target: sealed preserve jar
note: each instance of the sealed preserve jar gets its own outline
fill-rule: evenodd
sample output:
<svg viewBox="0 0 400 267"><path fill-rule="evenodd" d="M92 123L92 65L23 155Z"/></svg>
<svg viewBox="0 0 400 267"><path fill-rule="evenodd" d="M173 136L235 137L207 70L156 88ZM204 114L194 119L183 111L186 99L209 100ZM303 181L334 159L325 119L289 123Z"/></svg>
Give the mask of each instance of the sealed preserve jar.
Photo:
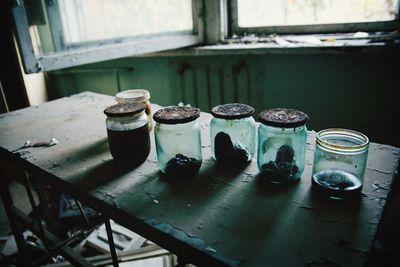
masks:
<svg viewBox="0 0 400 267"><path fill-rule="evenodd" d="M211 111L213 117L210 124L210 132L212 155L217 162L223 164L233 164L242 165L250 161L254 155L255 151L256 133L256 124L252 116L255 110L249 105L237 103L236 103L215 106Z"/></svg>
<svg viewBox="0 0 400 267"><path fill-rule="evenodd" d="M150 151L150 142L148 124L148 120L145 113L146 105L142 103L128 103L126 104L116 104L105 109L104 112L107 115L106 124L109 146L110 152L114 159L120 163L131 166L137 166L144 162L148 156Z"/></svg>
<svg viewBox="0 0 400 267"><path fill-rule="evenodd" d="M368 153L369 139L363 134L352 130L342 129L337 129L336 128L323 130L317 133L312 176L312 181L313 189L333 199L339 199L348 198L360 195L362 188Z"/></svg>
<svg viewBox="0 0 400 267"><path fill-rule="evenodd" d="M259 119L261 123L258 129L258 166L262 175L268 178L271 182L278 183L286 183L300 178L304 169L306 149L307 131L305 124L309 117L303 112L292 109L278 108L263 111L259 115Z"/></svg>
<svg viewBox="0 0 400 267"><path fill-rule="evenodd" d="M161 171L167 175L177 177L191 176L197 173L202 163L202 158L200 128L198 120L200 113L199 108L171 106L162 109L156 112L152 118L157 122L154 131L156 144L158 165Z"/></svg>
<svg viewBox="0 0 400 267"><path fill-rule="evenodd" d="M152 110L150 100L150 93L148 90L140 89L130 89L128 90L122 91L118 93L117 93L115 97L117 102L121 104L128 103L143 103L147 106L145 111L148 117L148 123L150 131L152 130Z"/></svg>

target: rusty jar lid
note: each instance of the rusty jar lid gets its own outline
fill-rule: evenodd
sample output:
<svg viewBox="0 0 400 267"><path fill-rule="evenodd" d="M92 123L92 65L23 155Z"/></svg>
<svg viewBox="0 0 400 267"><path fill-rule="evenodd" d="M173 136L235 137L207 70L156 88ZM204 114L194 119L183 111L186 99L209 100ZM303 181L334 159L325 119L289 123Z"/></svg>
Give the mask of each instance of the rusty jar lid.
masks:
<svg viewBox="0 0 400 267"><path fill-rule="evenodd" d="M200 109L192 107L169 106L169 107L164 108L159 110L154 114L153 118L156 122L166 124L177 124L190 122L196 120L200 115Z"/></svg>
<svg viewBox="0 0 400 267"><path fill-rule="evenodd" d="M254 114L254 108L248 105L239 103L231 103L229 104L224 104L216 106L212 108L211 113L214 117L219 118L231 120L235 119L239 119L249 117Z"/></svg>
<svg viewBox="0 0 400 267"><path fill-rule="evenodd" d="M272 109L263 111L259 114L259 118L260 122L266 125L271 126L285 128L291 128L303 126L309 118L308 115L301 111L296 110L292 109L280 108Z"/></svg>
<svg viewBox="0 0 400 267"><path fill-rule="evenodd" d="M124 103L122 104L117 104L107 107L104 111L105 114L109 117L116 117L131 116L139 113L145 110L147 106L143 103Z"/></svg>

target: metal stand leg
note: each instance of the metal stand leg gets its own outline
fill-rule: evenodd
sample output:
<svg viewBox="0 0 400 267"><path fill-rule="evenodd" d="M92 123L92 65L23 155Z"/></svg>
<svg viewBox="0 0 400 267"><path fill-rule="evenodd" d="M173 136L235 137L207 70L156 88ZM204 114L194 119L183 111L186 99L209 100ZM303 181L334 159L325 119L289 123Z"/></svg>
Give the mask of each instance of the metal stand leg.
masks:
<svg viewBox="0 0 400 267"><path fill-rule="evenodd" d="M119 267L118 260L116 253L115 246L113 238L112 231L110 223L110 221L107 217L105 220L105 225L107 233L108 240L110 248L111 255L113 262L113 266L115 267Z"/></svg>
<svg viewBox="0 0 400 267"><path fill-rule="evenodd" d="M25 189L27 193L32 209L32 210L36 210L37 208L37 206L35 200L33 196L31 183L27 173L25 171L24 180L25 180L24 183ZM41 221L41 215L39 215L39 218L35 218L38 228L40 232L43 237L46 237L45 233L44 228ZM42 238L44 239L42 240L46 248L47 248L47 240L46 238Z"/></svg>
<svg viewBox="0 0 400 267"><path fill-rule="evenodd" d="M18 225L17 219L13 211L13 203L8 184L5 181L5 173L3 173L0 166L0 190L3 203L6 212L8 217L9 222L13 232L18 249L20 254L21 266L31 266L31 258L25 242L22 230Z"/></svg>
<svg viewBox="0 0 400 267"><path fill-rule="evenodd" d="M90 222L84 211L82 206L80 202L81 201L79 201L75 199L74 200L77 206L80 211L80 212L84 219L88 227L89 225L90 227Z"/></svg>
<svg viewBox="0 0 400 267"><path fill-rule="evenodd" d="M49 207L49 203L50 203L46 192L44 182L40 179L35 179L35 181L37 185L37 191L40 204L43 209L43 213L46 214L46 221L48 230L53 233L56 233L55 221L52 215L51 211ZM32 177L35 178L37 177Z"/></svg>

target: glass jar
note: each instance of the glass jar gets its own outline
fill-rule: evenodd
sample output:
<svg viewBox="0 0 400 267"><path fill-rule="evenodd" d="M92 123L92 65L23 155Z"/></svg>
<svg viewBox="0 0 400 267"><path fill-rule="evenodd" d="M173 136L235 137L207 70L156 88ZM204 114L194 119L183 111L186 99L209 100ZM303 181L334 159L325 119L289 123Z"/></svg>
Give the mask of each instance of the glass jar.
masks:
<svg viewBox="0 0 400 267"><path fill-rule="evenodd" d="M360 195L362 188L368 153L369 139L363 134L355 131L344 129L326 129L317 133L312 176L312 181L313 189L333 199L339 199L348 198Z"/></svg>
<svg viewBox="0 0 400 267"><path fill-rule="evenodd" d="M147 106L145 111L148 117L148 122L149 130L151 131L153 126L152 121L152 109L150 101L150 93L148 90L140 89L130 89L117 93L115 97L117 102L121 104L128 103L143 103Z"/></svg>
<svg viewBox="0 0 400 267"><path fill-rule="evenodd" d="M303 173L305 161L307 134L307 129L305 124L308 119L307 115L301 111L290 109L279 108L262 111L259 115L259 119L261 123L258 129L258 167L262 175L266 177L273 183L285 183L299 179Z"/></svg>
<svg viewBox="0 0 400 267"><path fill-rule="evenodd" d="M200 113L199 109L191 107L183 107L171 106L160 110L155 113L153 117L156 122L155 131L155 136L158 165L161 171L167 175L177 177L191 176L197 173L201 165L202 161L201 141L200 128L198 120Z"/></svg>
<svg viewBox="0 0 400 267"><path fill-rule="evenodd" d="M150 141L148 125L148 119L145 113L146 104L140 103L128 103L126 104L116 104L105 109L104 112L107 115L106 124L109 146L111 154L115 160L122 164L134 167L139 165L145 161L149 154L150 150Z"/></svg>
<svg viewBox="0 0 400 267"><path fill-rule="evenodd" d="M233 103L231 104L225 104L216 106L211 110L211 114L214 116L210 124L210 132L212 156L218 163L225 164L232 164L243 165L251 160L255 152L256 126L255 121L252 117L254 110L251 106L237 103Z"/></svg>

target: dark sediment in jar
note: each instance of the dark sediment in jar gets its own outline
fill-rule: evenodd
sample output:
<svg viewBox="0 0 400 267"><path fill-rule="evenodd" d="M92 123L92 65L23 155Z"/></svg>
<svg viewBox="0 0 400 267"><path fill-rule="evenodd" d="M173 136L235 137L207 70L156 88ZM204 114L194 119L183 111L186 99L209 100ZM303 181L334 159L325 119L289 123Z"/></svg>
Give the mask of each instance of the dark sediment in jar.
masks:
<svg viewBox="0 0 400 267"><path fill-rule="evenodd" d="M180 154L176 154L174 158L170 159L167 163L164 170L165 174L172 176L180 177L187 176L191 176L197 173L200 168L202 162L201 161L194 158L188 157L184 155Z"/></svg>
<svg viewBox="0 0 400 267"><path fill-rule="evenodd" d="M326 196L334 199L338 199L351 198L359 196L362 189L362 183L360 179L355 175L351 173L345 171L334 169L330 169L328 170L323 170L314 174L312 177L313 190Z"/></svg>
<svg viewBox="0 0 400 267"><path fill-rule="evenodd" d="M214 151L215 157L218 162L222 164L231 163L235 164L242 165L248 162L250 157L248 152L246 149L236 146L234 146L232 141L230 137L227 133L223 132L219 132L215 137L214 142Z"/></svg>
<svg viewBox="0 0 400 267"><path fill-rule="evenodd" d="M130 130L115 130L107 129L108 138L110 151L114 159L119 162L126 165L133 166L137 166L144 162L148 156L150 151L150 144L149 129L147 124L146 124L138 128Z"/></svg>
<svg viewBox="0 0 400 267"><path fill-rule="evenodd" d="M284 183L288 181L296 175L299 169L294 160L295 153L292 147L286 144L280 147L277 152L276 156L275 161L270 161L262 165L261 169L263 174L272 181L280 183Z"/></svg>

